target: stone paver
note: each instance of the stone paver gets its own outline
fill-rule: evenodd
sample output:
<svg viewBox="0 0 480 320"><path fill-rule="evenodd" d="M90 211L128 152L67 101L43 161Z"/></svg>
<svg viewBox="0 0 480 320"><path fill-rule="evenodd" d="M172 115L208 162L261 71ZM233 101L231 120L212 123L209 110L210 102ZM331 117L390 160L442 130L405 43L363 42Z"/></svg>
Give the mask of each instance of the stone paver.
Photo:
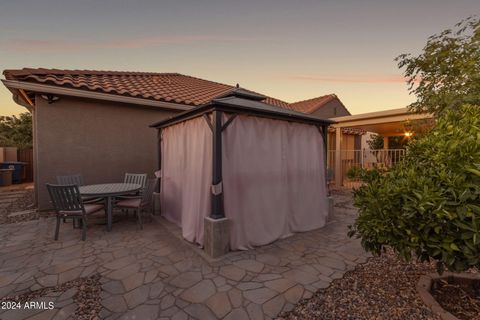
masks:
<svg viewBox="0 0 480 320"><path fill-rule="evenodd" d="M347 238L348 225L352 223L356 215L355 209L344 204L352 201L348 196L340 195L342 206L336 207L336 212L324 228L296 235L253 250L230 253L221 259L213 261L204 258L196 247L180 239L170 224L157 217L140 230L133 219L121 220L115 224L112 232L106 232L104 226L90 224L86 242L80 241L80 232L69 224L62 224L58 241L53 241L54 219L45 219L0 226L0 297L11 296L54 285L83 276L100 273L102 286L100 318L115 319L272 319L282 311L291 310L299 300L311 297L316 290L327 287L333 279L341 278L346 270L351 270L356 264L365 262L368 256L363 250L358 240ZM75 311L75 305L72 301L76 291L69 290L56 297L56 308L49 312L0 311L0 319L21 319L34 316L40 319L65 319Z"/></svg>
<svg viewBox="0 0 480 320"><path fill-rule="evenodd" d="M221 319L231 311L231 305L228 296L225 292L218 292L209 298L206 303L209 308L214 312L217 317Z"/></svg>
<svg viewBox="0 0 480 320"><path fill-rule="evenodd" d="M181 296L181 298L192 303L199 303L204 301L214 294L216 290L214 283L210 280L202 280L202 281L193 286L185 290Z"/></svg>
<svg viewBox="0 0 480 320"><path fill-rule="evenodd" d="M244 297L252 302L260 304L262 304L269 300L278 294L277 292L271 289L267 288L260 288L258 289L248 290L244 292L243 293Z"/></svg>
<svg viewBox="0 0 480 320"><path fill-rule="evenodd" d="M227 266L222 266L220 269L219 274L231 280L235 281L239 281L244 277L246 273L245 270L235 266L231 265L225 265Z"/></svg>

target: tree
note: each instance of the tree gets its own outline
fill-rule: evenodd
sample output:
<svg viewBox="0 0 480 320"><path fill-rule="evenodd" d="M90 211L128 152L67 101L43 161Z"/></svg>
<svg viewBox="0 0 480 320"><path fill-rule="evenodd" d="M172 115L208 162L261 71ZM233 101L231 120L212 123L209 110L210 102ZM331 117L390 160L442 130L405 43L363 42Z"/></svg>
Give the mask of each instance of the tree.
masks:
<svg viewBox="0 0 480 320"><path fill-rule="evenodd" d="M457 24L454 30L450 29L444 31L437 35L429 37L426 45L420 55L402 54L396 58L399 68L404 68L404 74L407 79L410 93L416 95L417 101L408 106L415 112L431 112L437 115L449 109L458 109L462 104L467 103L480 105L480 18L470 17Z"/></svg>
<svg viewBox="0 0 480 320"><path fill-rule="evenodd" d="M385 173L371 172L365 177L366 184L354 191L355 206L359 209L359 215L354 225L350 227L349 236L361 236L362 246L368 251L379 255L385 247L391 247L408 261L413 255L422 261L435 260L440 273L446 268L458 272L474 267L480 268L480 105L464 105L455 110L446 110L438 119L435 127L426 135L409 142L404 160Z"/></svg>
<svg viewBox="0 0 480 320"><path fill-rule="evenodd" d="M369 140L366 141L367 144L371 150L379 150L384 148L384 138L382 135L378 134L375 134L371 136Z"/></svg>
<svg viewBox="0 0 480 320"><path fill-rule="evenodd" d="M10 116L0 116L0 146L10 147L27 148L32 147L32 115L28 112L24 112L26 113L21 113L18 117L14 115Z"/></svg>

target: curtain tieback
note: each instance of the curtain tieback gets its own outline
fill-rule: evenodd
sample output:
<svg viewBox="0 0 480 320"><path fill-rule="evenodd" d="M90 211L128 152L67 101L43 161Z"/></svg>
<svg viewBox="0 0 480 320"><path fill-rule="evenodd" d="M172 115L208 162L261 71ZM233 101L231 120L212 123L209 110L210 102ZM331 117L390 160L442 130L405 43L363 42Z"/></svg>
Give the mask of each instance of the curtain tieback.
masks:
<svg viewBox="0 0 480 320"><path fill-rule="evenodd" d="M223 184L222 182L218 182L220 183L211 186L211 190L213 195L218 195L222 193L223 193Z"/></svg>

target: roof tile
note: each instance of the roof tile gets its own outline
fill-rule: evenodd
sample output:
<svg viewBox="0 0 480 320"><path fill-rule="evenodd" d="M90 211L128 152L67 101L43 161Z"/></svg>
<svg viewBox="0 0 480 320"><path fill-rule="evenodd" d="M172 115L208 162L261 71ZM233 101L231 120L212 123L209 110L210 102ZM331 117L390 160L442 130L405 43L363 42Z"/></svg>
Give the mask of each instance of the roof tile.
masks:
<svg viewBox="0 0 480 320"><path fill-rule="evenodd" d="M161 101L174 101L178 103L195 106L204 104L219 96L223 95L236 88L228 85L175 73L124 72L120 71L69 70L34 68L25 68L14 70L7 70L3 72L7 80L14 80L39 83L108 93ZM290 109L290 105L286 102L267 96L265 102L275 106Z"/></svg>
<svg viewBox="0 0 480 320"><path fill-rule="evenodd" d="M293 103L290 104L290 107L294 110L306 113L312 113L317 110L319 109L329 102L333 100L339 98L334 94L328 94L330 95L326 95L310 99L297 102Z"/></svg>

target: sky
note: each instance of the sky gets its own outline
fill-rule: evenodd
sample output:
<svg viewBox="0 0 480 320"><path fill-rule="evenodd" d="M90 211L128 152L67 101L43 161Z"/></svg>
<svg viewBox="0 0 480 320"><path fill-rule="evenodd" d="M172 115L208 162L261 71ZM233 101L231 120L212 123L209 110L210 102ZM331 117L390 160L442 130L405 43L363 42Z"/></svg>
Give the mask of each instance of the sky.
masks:
<svg viewBox="0 0 480 320"><path fill-rule="evenodd" d="M294 102L332 93L336 94L352 114L356 114L403 107L414 101L416 97L409 95L407 86L394 58L403 53L419 54L430 36L452 27L462 19L474 14L480 14L480 3L476 0L396 0L247 0L223 1L195 0L187 1L117 0L0 0L0 70L28 67L129 71L176 72L232 85L239 83L242 87L290 102ZM27 110L13 103L10 92L1 84L0 89L0 115L18 114Z"/></svg>

